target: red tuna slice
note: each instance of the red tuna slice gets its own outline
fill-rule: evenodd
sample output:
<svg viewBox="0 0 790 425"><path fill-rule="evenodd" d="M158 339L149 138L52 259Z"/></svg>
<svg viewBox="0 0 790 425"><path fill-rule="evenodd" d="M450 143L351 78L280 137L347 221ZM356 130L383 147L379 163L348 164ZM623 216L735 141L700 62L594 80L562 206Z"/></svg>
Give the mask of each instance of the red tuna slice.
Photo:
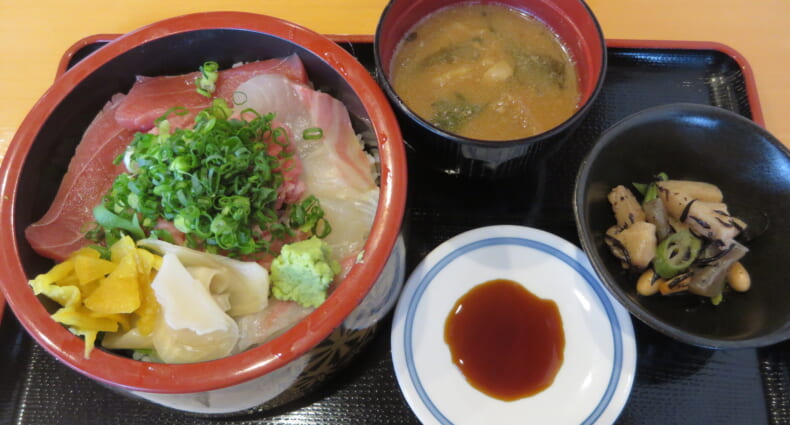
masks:
<svg viewBox="0 0 790 425"><path fill-rule="evenodd" d="M125 151L134 136L134 132L121 126L114 117L118 107L123 104L124 95L118 94L112 98L90 124L77 148L50 208L42 218L26 228L25 235L34 250L43 256L61 261L67 258L70 254L91 242L84 237L85 226L93 220L93 208L100 203L103 196L110 188L116 176L124 170L123 164L113 165L113 160Z"/></svg>
<svg viewBox="0 0 790 425"><path fill-rule="evenodd" d="M139 76L127 96L126 101L116 110L116 119L124 127L140 131L149 131L154 125L155 120L175 106L182 106L190 112L185 115L170 118L172 127L186 127L200 110L210 106L211 100L196 92L195 79L200 75L199 71L183 75L152 77ZM220 71L214 95L224 99L231 105L235 91L241 83L255 76L265 74L278 74L286 76L289 80L304 84L308 83L307 75L302 62L295 53L287 57L254 62Z"/></svg>

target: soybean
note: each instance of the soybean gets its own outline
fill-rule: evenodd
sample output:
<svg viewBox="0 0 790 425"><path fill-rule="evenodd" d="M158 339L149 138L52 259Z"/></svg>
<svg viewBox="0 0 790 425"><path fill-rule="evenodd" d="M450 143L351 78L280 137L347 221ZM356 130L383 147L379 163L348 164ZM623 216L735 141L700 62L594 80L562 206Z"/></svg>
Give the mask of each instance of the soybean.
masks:
<svg viewBox="0 0 790 425"><path fill-rule="evenodd" d="M734 290L740 292L745 292L750 289L751 283L750 275L741 262L736 262L728 269L727 276L727 280L730 287Z"/></svg>
<svg viewBox="0 0 790 425"><path fill-rule="evenodd" d="M645 296L649 296L654 294L658 292L659 288L660 281L663 280L657 276L652 268L645 271L639 278L636 286L637 292L641 295Z"/></svg>

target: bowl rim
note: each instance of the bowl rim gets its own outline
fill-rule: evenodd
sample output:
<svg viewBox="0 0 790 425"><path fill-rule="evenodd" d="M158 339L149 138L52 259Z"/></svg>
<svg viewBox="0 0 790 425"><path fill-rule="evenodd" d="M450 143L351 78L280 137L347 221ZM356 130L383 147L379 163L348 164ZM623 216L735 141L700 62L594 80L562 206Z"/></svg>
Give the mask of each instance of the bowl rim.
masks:
<svg viewBox="0 0 790 425"><path fill-rule="evenodd" d="M629 312L651 328L673 339L692 345L705 348L719 349L757 348L774 344L790 338L790 327L781 328L771 333L750 338L726 340L706 337L694 334L658 319L647 310L624 294L623 289L609 278L610 271L603 266L595 243L590 232L584 230L585 209L582 189L589 176L591 166L600 153L612 141L611 135L635 121L649 117L659 118L669 113L681 111L687 116L722 116L748 126L777 149L790 161L790 150L763 127L754 121L733 111L716 106L684 102L675 102L646 108L624 117L607 128L599 137L580 165L575 182L572 208L580 242L599 278L618 301L627 308Z"/></svg>
<svg viewBox="0 0 790 425"><path fill-rule="evenodd" d="M537 143L542 140L552 138L573 129L577 122L585 116L595 102L603 87L608 67L607 43L601 26L592 10L584 0L576 0L584 9L594 25L598 38L598 43L601 47L601 68L592 91L585 101L564 121L551 129L528 137L509 140L486 140L462 136L439 128L417 114L409 107L397 93L384 72L379 48L382 44L380 40L382 26L389 12L396 0L391 0L384 9L376 28L373 42L374 62L379 83L393 104L412 121L424 129L443 138L464 146L485 147L511 147L531 145ZM480 3L480 0L459 0L456 4ZM501 4L509 8L518 9L507 4ZM436 10L454 6L450 5ZM500 4L494 1L493 4Z"/></svg>
<svg viewBox="0 0 790 425"><path fill-rule="evenodd" d="M365 296L375 282L396 242L405 210L407 176L405 151L401 132L387 99L368 71L348 52L325 36L299 25L274 17L252 13L223 11L188 14L158 21L120 36L84 59L57 79L31 109L17 131L0 166L0 227L15 229L14 216L18 181L27 155L42 125L56 107L80 81L113 58L148 42L177 34L212 29L252 31L283 39L309 51L344 77L370 117L370 121L379 143L381 162L379 202L371 231L363 248L364 261L358 262L323 304L294 327L268 343L235 355L212 361L187 364L162 364L142 362L112 354L99 349L92 351L90 360L83 357L84 342L51 318L29 286L16 248L19 235L12 232L0 244L0 266L4 271L0 284L8 305L31 336L52 355L71 368L98 381L124 389L156 393L187 393L214 390L238 384L264 375L281 367L312 349L341 324Z"/></svg>

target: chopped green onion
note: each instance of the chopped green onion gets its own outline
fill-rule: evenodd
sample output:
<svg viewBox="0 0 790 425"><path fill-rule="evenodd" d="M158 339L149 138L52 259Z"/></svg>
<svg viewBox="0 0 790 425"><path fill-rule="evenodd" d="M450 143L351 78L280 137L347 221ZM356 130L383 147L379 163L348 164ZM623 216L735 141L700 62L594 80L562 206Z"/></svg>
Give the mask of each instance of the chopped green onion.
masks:
<svg viewBox="0 0 790 425"><path fill-rule="evenodd" d="M144 238L146 234L172 241L174 236L156 227L161 220L170 222L184 235L187 246L232 256L244 256L270 251L271 242L293 236L296 230L324 237L332 230L316 197L311 196L294 204L278 202L278 193L286 178L283 173L293 166L293 150L286 130L272 126L273 114L262 115L250 110L244 111L241 119L230 119L231 109L223 99L214 99L211 106L197 113L193 129L170 129L166 119L158 122L168 130L159 134L137 133L130 145L127 161L130 170L118 176L95 213L99 228L91 231L92 240L108 242L119 239L122 234L129 234L135 239ZM275 156L269 154L272 143L282 146L272 150L280 153ZM180 111L176 107L170 113Z"/></svg>
<svg viewBox="0 0 790 425"><path fill-rule="evenodd" d="M88 246L88 247L95 250L95 251L99 252L100 256L100 258L107 260L111 260L111 253L110 249L104 246L93 244L89 245Z"/></svg>
<svg viewBox="0 0 790 425"><path fill-rule="evenodd" d="M219 66L217 62L211 61L206 61L200 68L201 75L197 77L195 83L197 92L206 97L212 97L213 93L216 89L216 83L219 73Z"/></svg>
<svg viewBox="0 0 790 425"><path fill-rule="evenodd" d="M307 232L314 234L320 238L325 238L331 231L331 225L324 219L324 212L320 206L320 202L315 196L310 195L300 203L293 206L290 216L290 223L291 227L299 229L300 231Z"/></svg>
<svg viewBox="0 0 790 425"><path fill-rule="evenodd" d="M152 237L153 236L160 240L173 244L175 243L175 241L171 233L164 229L153 229L150 233Z"/></svg>
<svg viewBox="0 0 790 425"><path fill-rule="evenodd" d="M210 121L212 128L217 119L227 119L232 115L232 110L224 99L218 98L214 98L210 107L207 108L200 112L201 116L200 120L203 124L200 130L204 132L211 131L211 127L207 126Z"/></svg>
<svg viewBox="0 0 790 425"><path fill-rule="evenodd" d="M136 215L132 215L132 219L127 219L111 212L102 203L94 208L93 213L98 224L104 227L118 228L119 229L125 230L135 239L141 239L145 237L143 230L140 226Z"/></svg>
<svg viewBox="0 0 790 425"><path fill-rule="evenodd" d="M282 146L286 146L289 144L289 140L287 132L283 128L279 127L272 130L272 138L274 142Z"/></svg>
<svg viewBox="0 0 790 425"><path fill-rule="evenodd" d="M305 129L303 132L303 139L308 140L315 140L323 138L323 131L321 128L313 127L311 128Z"/></svg>
<svg viewBox="0 0 790 425"><path fill-rule="evenodd" d="M169 134L169 122L167 122L167 118L172 114L179 116L183 116L189 113L188 109L184 107L180 106L176 106L168 109L163 115L157 118L154 122L161 135L163 129L165 129L164 133Z"/></svg>

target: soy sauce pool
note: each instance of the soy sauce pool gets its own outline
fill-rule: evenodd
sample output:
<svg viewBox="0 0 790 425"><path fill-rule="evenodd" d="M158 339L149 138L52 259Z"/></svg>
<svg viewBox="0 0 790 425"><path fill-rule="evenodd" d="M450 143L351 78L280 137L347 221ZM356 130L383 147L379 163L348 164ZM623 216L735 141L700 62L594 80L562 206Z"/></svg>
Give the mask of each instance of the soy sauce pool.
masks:
<svg viewBox="0 0 790 425"><path fill-rule="evenodd" d="M555 301L538 298L517 282L504 279L496 279L477 285L459 299L446 319L444 337L450 348L453 362L457 365L471 385L488 396L506 401L512 401L537 394L550 386L563 363L565 340L561 317Z"/></svg>

